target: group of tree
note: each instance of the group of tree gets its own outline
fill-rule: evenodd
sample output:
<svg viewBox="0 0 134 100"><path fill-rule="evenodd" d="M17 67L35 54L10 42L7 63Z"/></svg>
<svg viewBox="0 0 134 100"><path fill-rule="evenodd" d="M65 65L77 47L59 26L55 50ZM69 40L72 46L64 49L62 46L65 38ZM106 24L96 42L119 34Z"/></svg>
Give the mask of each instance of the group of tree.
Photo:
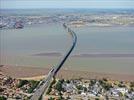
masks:
<svg viewBox="0 0 134 100"><path fill-rule="evenodd" d="M40 81L28 80L30 81L26 80L21 80L20 80L18 85L17 83L17 87L20 88L27 84L31 85L30 86L29 90L28 88L28 93L32 93L33 91L37 86L39 82Z"/></svg>
<svg viewBox="0 0 134 100"><path fill-rule="evenodd" d="M29 84L32 86L28 89L28 93L32 93L35 88L36 88L39 83L39 81L37 81L32 80L28 82L30 83Z"/></svg>
<svg viewBox="0 0 134 100"><path fill-rule="evenodd" d="M28 84L28 80L19 80L19 84L17 84L17 87L20 88L26 84Z"/></svg>
<svg viewBox="0 0 134 100"><path fill-rule="evenodd" d="M63 88L62 85L64 83L64 79L60 80L59 79L55 86L55 89L59 91L60 92L65 90Z"/></svg>
<svg viewBox="0 0 134 100"><path fill-rule="evenodd" d="M7 98L3 96L0 96L0 100L7 100Z"/></svg>

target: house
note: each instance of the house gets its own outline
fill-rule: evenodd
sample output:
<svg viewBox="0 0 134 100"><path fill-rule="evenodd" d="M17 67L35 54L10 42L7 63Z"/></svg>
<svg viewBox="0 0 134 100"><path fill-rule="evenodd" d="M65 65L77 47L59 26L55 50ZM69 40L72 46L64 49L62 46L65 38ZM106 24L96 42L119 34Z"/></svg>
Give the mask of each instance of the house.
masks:
<svg viewBox="0 0 134 100"><path fill-rule="evenodd" d="M19 21L14 24L14 28L18 29L22 29L24 26L22 21Z"/></svg>

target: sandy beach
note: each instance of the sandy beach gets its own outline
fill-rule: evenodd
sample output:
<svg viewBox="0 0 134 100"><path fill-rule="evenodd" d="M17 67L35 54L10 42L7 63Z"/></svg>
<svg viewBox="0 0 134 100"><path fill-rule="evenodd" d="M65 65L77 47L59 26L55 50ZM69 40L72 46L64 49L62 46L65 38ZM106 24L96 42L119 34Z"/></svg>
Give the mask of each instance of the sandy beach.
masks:
<svg viewBox="0 0 134 100"><path fill-rule="evenodd" d="M48 73L50 69L46 68L31 67L21 66L17 66L3 65L5 66L0 66L0 72L5 75L8 76L15 78L26 79L32 79L39 80L46 76ZM62 79L60 78L69 79L80 78L91 79L95 79L108 78L112 80L128 81L134 81L134 75L118 74L101 73L100 73L85 71L69 70L61 69L58 73L56 77Z"/></svg>

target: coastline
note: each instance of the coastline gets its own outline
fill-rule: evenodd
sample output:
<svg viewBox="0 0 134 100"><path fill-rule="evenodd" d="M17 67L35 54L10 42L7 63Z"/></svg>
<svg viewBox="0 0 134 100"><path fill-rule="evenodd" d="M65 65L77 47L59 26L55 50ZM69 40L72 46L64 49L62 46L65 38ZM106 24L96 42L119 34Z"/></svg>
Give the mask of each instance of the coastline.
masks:
<svg viewBox="0 0 134 100"><path fill-rule="evenodd" d="M86 71L70 70L61 69L58 73L56 77L60 79L64 78L65 79L76 79L80 78L87 79L98 79L107 78L111 80L126 81L134 81L134 75L122 74L116 74L102 73L92 72ZM8 76L19 79L35 80L39 80L43 78L47 75L50 70L49 68L43 68L33 67L19 66L15 66L5 65L1 67L0 68L1 73L7 76Z"/></svg>

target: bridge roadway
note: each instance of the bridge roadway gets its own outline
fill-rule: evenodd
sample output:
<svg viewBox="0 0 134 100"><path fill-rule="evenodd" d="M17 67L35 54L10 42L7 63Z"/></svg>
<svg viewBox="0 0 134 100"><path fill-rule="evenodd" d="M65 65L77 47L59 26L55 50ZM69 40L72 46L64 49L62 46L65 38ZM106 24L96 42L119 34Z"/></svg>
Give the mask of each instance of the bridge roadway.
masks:
<svg viewBox="0 0 134 100"><path fill-rule="evenodd" d="M63 58L59 63L59 64L51 69L46 78L43 79L39 84L34 91L35 91L31 97L30 100L40 100L38 99L42 97L41 96L45 93L46 93L47 90L50 85L50 84L52 81L53 77L55 77L57 73L60 69L71 53L75 46L77 41L77 37L74 31L73 31L69 28L67 27L65 23L64 22L63 26L68 32L71 36L72 38L72 45L71 46L64 57Z"/></svg>

